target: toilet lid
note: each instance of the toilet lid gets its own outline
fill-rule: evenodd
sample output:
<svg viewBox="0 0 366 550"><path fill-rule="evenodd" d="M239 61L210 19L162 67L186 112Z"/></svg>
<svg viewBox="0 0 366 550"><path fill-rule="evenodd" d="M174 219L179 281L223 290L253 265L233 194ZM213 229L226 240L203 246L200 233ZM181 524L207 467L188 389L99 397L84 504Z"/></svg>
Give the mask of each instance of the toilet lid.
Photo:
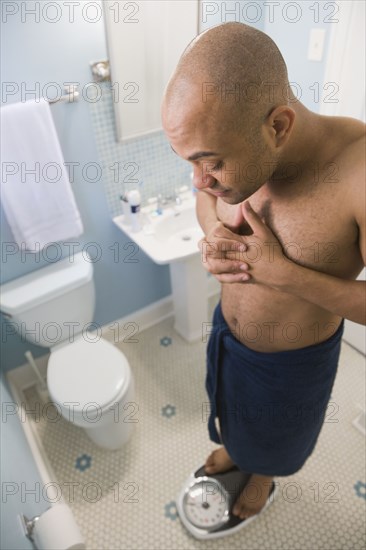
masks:
<svg viewBox="0 0 366 550"><path fill-rule="evenodd" d="M51 352L47 370L47 385L52 399L61 406L65 403L73 403L73 410L77 412L82 411L85 406L91 403L96 403L102 408L107 406L122 395L130 380L130 369L126 357L112 344L102 338L94 342L88 341L82 336L72 343L66 344Z"/></svg>

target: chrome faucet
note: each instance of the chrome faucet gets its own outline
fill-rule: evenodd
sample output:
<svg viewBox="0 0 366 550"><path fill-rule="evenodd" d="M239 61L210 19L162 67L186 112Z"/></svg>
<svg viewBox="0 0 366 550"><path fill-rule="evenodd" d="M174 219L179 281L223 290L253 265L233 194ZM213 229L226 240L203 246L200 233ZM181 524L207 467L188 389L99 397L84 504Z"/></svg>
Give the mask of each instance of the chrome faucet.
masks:
<svg viewBox="0 0 366 550"><path fill-rule="evenodd" d="M183 202L181 198L177 192L176 192L172 195L171 195L164 197L160 194L158 195L157 202L157 209L160 210L164 207L162 206L166 206L173 203L177 205L179 205Z"/></svg>
<svg viewBox="0 0 366 550"><path fill-rule="evenodd" d="M188 186L183 186L180 188L175 190L173 194L164 197L160 192L156 197L152 197L148 199L148 203L152 205L156 205L156 212L161 215L164 207L170 206L174 205L177 206L181 205L183 201L182 194L186 192L189 189Z"/></svg>

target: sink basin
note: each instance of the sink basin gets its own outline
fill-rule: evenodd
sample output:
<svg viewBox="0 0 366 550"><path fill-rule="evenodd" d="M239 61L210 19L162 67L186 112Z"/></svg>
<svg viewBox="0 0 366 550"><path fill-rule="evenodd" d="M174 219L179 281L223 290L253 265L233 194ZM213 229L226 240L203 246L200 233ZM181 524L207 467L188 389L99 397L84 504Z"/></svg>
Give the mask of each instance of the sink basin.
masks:
<svg viewBox="0 0 366 550"><path fill-rule="evenodd" d="M175 211L175 212L164 219L158 221L155 228L155 238L165 245L173 246L177 251L177 246L185 257L191 249L190 244L195 245L195 253L198 250L197 245L198 242L203 236L202 230L197 221L194 207Z"/></svg>
<svg viewBox="0 0 366 550"><path fill-rule="evenodd" d="M125 232L154 262L161 265L167 264L187 258L195 254L199 255L198 242L204 235L197 221L195 210L195 197L190 197L182 202L182 204L173 208L165 208L161 216L150 214L146 209L142 209L142 220L143 218L142 230L134 233L124 222L123 216L118 216L113 220L119 228Z"/></svg>
<svg viewBox="0 0 366 550"><path fill-rule="evenodd" d="M157 264L169 264L174 308L175 320L174 328L188 343L202 338L202 331L208 320L208 282L207 273L201 263L201 257L197 242L204 236L196 218L195 205L195 198L190 194L179 206L168 209L164 209L162 215L153 214L147 209L142 209L141 216L143 221L141 230L137 232L132 232L130 227L124 223L123 215L113 219L114 223L121 229Z"/></svg>

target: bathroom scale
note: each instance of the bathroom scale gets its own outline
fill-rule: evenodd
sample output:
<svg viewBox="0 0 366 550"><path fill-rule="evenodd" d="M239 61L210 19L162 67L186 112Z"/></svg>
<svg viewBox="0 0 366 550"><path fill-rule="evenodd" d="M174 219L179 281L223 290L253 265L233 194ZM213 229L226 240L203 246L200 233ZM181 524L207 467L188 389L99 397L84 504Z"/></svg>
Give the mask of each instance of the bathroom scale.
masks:
<svg viewBox="0 0 366 550"><path fill-rule="evenodd" d="M226 472L214 474L206 474L203 466L189 476L177 498L176 505L179 516L183 524L196 539L209 539L227 536L237 532L259 516L274 499L277 489L275 483L273 483L267 502L260 512L254 516L243 520L231 513L237 499L250 479L250 474L242 472L235 466Z"/></svg>

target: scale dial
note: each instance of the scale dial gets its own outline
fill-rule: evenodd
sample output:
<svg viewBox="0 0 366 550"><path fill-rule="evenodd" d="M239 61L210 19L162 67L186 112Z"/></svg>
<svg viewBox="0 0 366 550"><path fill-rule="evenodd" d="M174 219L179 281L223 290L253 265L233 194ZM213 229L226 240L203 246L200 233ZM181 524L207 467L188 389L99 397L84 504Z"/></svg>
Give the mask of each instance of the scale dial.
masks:
<svg viewBox="0 0 366 550"><path fill-rule="evenodd" d="M230 502L229 495L223 487L216 479L203 476L195 479L186 490L183 501L183 505L186 517L193 526L208 531L216 530L229 520L229 514Z"/></svg>

